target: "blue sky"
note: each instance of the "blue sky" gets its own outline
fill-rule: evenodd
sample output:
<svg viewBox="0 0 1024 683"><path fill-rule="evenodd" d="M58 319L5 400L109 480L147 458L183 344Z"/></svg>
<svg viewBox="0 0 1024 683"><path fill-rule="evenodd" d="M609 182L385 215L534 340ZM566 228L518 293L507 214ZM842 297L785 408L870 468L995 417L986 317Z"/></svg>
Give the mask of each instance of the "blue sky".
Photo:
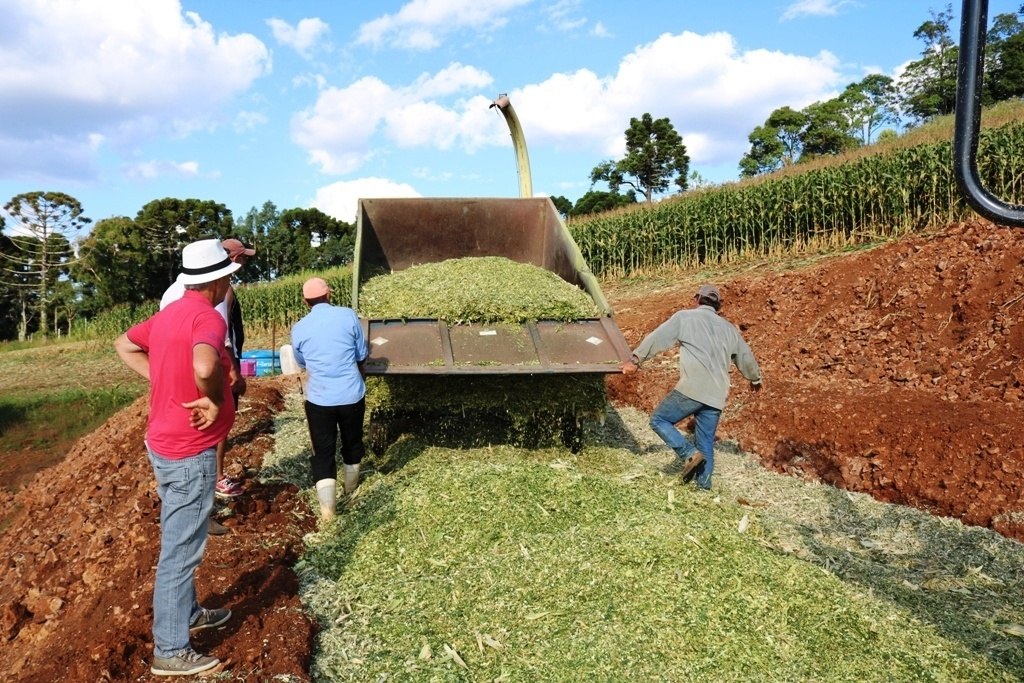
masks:
<svg viewBox="0 0 1024 683"><path fill-rule="evenodd" d="M872 71L896 76L906 62L919 58L923 45L912 36L918 26L947 3L908 0L651 0L641 3L601 0L422 0L356 3L315 0L0 0L0 205L23 191L56 190L77 197L92 220L135 214L148 201L165 197L211 199L225 204L238 217L270 200L280 209L314 206L345 221L353 221L359 196L510 197L520 192L515 157L505 119L489 104L506 92L525 131L535 195L564 195L574 202L589 189L589 171L603 160L621 158L628 119L644 114L669 118L687 145L692 169L714 183L734 179L751 130L779 106L801 107L831 97ZM1017 10L1019 0L990 0L989 16ZM954 39L958 39L960 2L954 2Z"/></svg>

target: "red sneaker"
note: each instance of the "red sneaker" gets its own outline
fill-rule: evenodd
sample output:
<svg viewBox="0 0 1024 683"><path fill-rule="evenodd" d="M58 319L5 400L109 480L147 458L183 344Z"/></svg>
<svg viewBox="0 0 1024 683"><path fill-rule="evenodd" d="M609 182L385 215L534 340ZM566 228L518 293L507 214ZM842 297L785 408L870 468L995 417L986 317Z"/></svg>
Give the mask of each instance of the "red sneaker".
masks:
<svg viewBox="0 0 1024 683"><path fill-rule="evenodd" d="M230 478L226 477L217 482L215 488L215 496L227 499L236 497L240 495L244 492L243 486L238 482Z"/></svg>

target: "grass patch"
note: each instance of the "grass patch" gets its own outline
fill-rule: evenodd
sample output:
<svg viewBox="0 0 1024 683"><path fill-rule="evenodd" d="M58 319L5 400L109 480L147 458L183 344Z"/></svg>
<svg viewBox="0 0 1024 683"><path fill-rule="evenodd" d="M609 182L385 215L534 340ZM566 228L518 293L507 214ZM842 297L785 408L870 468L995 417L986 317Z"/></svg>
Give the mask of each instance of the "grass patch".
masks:
<svg viewBox="0 0 1024 683"><path fill-rule="evenodd" d="M115 353L112 340L44 344L23 348L0 345L0 375L3 379L3 398L28 400L47 395L78 391L87 393L95 389L135 391L137 396L146 386L145 380L126 367Z"/></svg>
<svg viewBox="0 0 1024 683"><path fill-rule="evenodd" d="M39 470L60 462L71 447L79 438L92 432L114 413L137 398L141 393L141 387L129 386L107 389L76 389L38 394L0 397L0 469L4 486L13 492Z"/></svg>
<svg viewBox="0 0 1024 683"><path fill-rule="evenodd" d="M0 480L5 487L14 490L39 470L61 461L76 440L94 430L115 412L131 402L146 390L146 382L120 362L110 341L45 342L0 345L0 375L3 379L3 389L0 395Z"/></svg>
<svg viewBox="0 0 1024 683"><path fill-rule="evenodd" d="M314 680L547 681L583 680L764 681L1011 681L1024 677L1024 646L1009 626L1023 622L1024 588L1015 571L1024 559L1024 546L982 529L972 529L907 508L897 508L766 472L744 454L720 452L715 494L700 493L659 472L671 455L646 428L646 416L636 411L609 412L604 425L589 424L588 446L575 456L560 448L525 450L507 446L453 449L407 436L363 466L368 475L342 515L307 538L308 552L299 565L304 600L323 626L313 672ZM269 466L280 474L304 472L308 448L298 396L289 396Z"/></svg>

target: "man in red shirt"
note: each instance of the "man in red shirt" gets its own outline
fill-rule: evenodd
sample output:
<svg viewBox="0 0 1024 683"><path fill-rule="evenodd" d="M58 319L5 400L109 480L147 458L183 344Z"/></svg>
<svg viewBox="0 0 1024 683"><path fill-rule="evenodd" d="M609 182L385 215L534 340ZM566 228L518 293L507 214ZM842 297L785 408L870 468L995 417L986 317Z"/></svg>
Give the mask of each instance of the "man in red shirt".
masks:
<svg viewBox="0 0 1024 683"><path fill-rule="evenodd" d="M132 327L115 341L115 349L127 366L150 381L150 409L145 442L161 500L161 548L155 577L153 603L154 657L151 672L158 675L190 675L212 669L220 663L219 659L197 653L190 645L190 632L222 625L232 616L228 608L206 609L198 604L193 574L203 557L207 539L207 523L214 500L217 444L226 438L234 422L235 410L228 378L231 361L225 351L226 322L214 307L223 301L230 286L230 275L242 265L233 263L217 239L209 239L188 244L182 251L182 281L186 290L184 296L145 321Z"/></svg>

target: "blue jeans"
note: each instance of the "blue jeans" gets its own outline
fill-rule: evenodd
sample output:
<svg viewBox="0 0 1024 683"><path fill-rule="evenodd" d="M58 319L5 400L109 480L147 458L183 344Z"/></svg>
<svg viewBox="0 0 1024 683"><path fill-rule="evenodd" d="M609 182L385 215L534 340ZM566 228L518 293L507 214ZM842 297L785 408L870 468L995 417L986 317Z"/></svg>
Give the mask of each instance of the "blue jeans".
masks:
<svg viewBox="0 0 1024 683"><path fill-rule="evenodd" d="M194 573L204 554L207 538L209 517L213 506L216 477L216 447L211 447L193 456L178 460L167 459L148 449L161 503L161 546L154 585L153 606L154 619L153 628L154 654L161 658L172 657L190 645L189 626L200 614L194 582Z"/></svg>
<svg viewBox="0 0 1024 683"><path fill-rule="evenodd" d="M649 422L651 427L667 445L675 451L678 457L685 459L698 450L704 455L705 461L697 471L696 481L699 488L711 489L711 478L714 467L714 443L715 435L722 411L685 396L676 390L672 390L662 401L651 415ZM677 422L692 415L695 419L695 446L674 426Z"/></svg>

